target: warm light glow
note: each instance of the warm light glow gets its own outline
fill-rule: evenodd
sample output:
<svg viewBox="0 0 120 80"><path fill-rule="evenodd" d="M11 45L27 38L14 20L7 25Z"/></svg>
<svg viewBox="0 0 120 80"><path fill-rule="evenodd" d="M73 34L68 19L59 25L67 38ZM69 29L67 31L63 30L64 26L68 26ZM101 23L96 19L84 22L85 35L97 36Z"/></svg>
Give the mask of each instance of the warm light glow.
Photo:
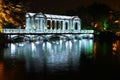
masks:
<svg viewBox="0 0 120 80"><path fill-rule="evenodd" d="M94 26L96 28L98 26L97 22Z"/></svg>
<svg viewBox="0 0 120 80"><path fill-rule="evenodd" d="M97 47L96 41L94 44L94 59L96 59Z"/></svg>
<svg viewBox="0 0 120 80"><path fill-rule="evenodd" d="M119 23L119 20L117 20L113 22L118 23Z"/></svg>
<svg viewBox="0 0 120 80"><path fill-rule="evenodd" d="M112 48L113 52L112 52L114 56L116 53L118 45L117 42L116 42L112 44L113 47Z"/></svg>
<svg viewBox="0 0 120 80"><path fill-rule="evenodd" d="M17 19L19 20L22 19L15 14L13 13L19 13L24 12L22 8L22 4L20 3L19 3L16 5L15 5L11 3L10 2L6 4L3 0L0 0L0 30L2 30L4 24L5 25L7 24L5 23L10 23L14 25L15 26L19 26L20 24L21 23L16 20ZM6 7L6 5L7 5L7 6ZM15 20L15 18L16 18L16 19Z"/></svg>

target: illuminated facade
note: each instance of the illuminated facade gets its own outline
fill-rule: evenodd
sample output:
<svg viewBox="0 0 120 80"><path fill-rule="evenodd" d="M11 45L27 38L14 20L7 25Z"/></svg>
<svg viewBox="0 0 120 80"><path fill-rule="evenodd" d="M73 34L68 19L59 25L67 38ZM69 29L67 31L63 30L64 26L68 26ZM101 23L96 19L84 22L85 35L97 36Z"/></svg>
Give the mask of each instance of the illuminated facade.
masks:
<svg viewBox="0 0 120 80"><path fill-rule="evenodd" d="M94 32L94 30L82 30L81 27L81 21L79 17L77 16L72 16L56 15L49 14L37 13L26 13L25 17L26 17L25 29L20 29L22 28L16 29L2 29L2 31L1 32L6 34L10 34L25 33L30 34L28 33L38 34L53 33L61 33L59 34L66 33L76 33L93 34Z"/></svg>
<svg viewBox="0 0 120 80"><path fill-rule="evenodd" d="M41 32L41 31L46 32L46 31L50 32L48 31L57 32L68 32L66 31L71 32L79 32L81 29L81 22L79 17L77 16L70 16L56 15L49 14L37 13L26 13L26 30L37 30Z"/></svg>

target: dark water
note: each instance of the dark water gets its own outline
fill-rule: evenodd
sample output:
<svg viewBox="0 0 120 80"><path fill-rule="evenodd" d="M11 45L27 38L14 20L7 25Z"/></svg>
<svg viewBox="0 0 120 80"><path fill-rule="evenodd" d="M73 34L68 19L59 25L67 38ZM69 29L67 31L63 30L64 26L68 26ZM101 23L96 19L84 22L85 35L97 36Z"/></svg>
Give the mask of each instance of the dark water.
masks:
<svg viewBox="0 0 120 80"><path fill-rule="evenodd" d="M113 41L109 41L105 42L91 39L82 39L80 40L72 40L68 41L62 40L44 42L42 41L32 42L10 43L6 45L6 48L2 49L1 48L0 57L0 80L68 80L83 80L87 79L87 78L96 80L107 79L112 79L119 78L120 74L120 42L119 40Z"/></svg>

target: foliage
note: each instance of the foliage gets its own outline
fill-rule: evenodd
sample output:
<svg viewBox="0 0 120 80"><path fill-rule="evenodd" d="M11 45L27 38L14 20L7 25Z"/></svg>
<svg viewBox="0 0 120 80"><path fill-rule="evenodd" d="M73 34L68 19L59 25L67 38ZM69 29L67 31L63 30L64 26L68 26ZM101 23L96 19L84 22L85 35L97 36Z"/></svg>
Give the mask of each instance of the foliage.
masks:
<svg viewBox="0 0 120 80"><path fill-rule="evenodd" d="M75 9L77 10L71 10L67 11L67 13L65 14L70 15L78 15L81 19L81 23L83 24L81 24L83 29L94 29L99 31L103 30L101 31L109 29L108 28L108 23L109 11L112 10L110 7L105 4L100 3L96 3L96 2L86 7L82 6L81 6L77 8ZM95 28L95 25L99 25L97 26Z"/></svg>
<svg viewBox="0 0 120 80"><path fill-rule="evenodd" d="M9 25L16 26L20 26L24 21L23 22L24 15L23 15L25 12L25 10L22 3L23 2L13 3L8 0L0 0L0 28L1 30L4 26L5 27Z"/></svg>

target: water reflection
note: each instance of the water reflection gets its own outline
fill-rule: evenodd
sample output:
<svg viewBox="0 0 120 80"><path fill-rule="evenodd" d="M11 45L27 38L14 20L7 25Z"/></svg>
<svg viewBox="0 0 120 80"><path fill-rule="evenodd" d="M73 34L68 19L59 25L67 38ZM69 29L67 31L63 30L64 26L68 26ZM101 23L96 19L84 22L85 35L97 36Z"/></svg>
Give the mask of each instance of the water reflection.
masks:
<svg viewBox="0 0 120 80"><path fill-rule="evenodd" d="M116 57L119 61L120 64L120 40L117 40L113 42L112 47L112 53L114 56L118 56Z"/></svg>
<svg viewBox="0 0 120 80"><path fill-rule="evenodd" d="M3 78L4 74L4 64L2 63L0 63L0 80L4 80L4 76Z"/></svg>
<svg viewBox="0 0 120 80"><path fill-rule="evenodd" d="M74 70L78 70L78 69L80 65L80 57L81 53L83 53L89 57L92 57L93 55L93 40L91 39L83 39L81 40L75 40L67 41L61 40L45 42L40 41L36 42L28 42L18 43L14 43L8 44L8 48L4 49L4 58L6 59L10 59L25 60L26 69L29 73L31 70L31 69L37 72L47 69L48 72L63 71Z"/></svg>
<svg viewBox="0 0 120 80"><path fill-rule="evenodd" d="M113 79L117 77L119 77L120 71L120 56L119 58L120 54L119 55L120 51L120 45L119 47L120 43L120 40L110 41L103 41L95 40L94 45L94 60L95 58L94 62L95 60L96 76L97 76L102 79L105 78L110 79L114 78Z"/></svg>
<svg viewBox="0 0 120 80"><path fill-rule="evenodd" d="M96 79L101 78L103 79L105 77L109 79L111 79L111 77L119 76L120 72L120 40L118 40L111 42L110 41L108 42L96 40L93 41L93 39L81 39L79 40L70 40L64 41L66 40L47 41L28 42L18 43L14 43L8 44L8 48L5 48L0 57L1 62L0 65L0 79L5 78L5 80L45 80L47 79L42 79L41 78L42 75L45 75L46 78L48 77L48 79L47 80L66 80L68 79L61 79L62 75L61 77L62 72L63 74L67 72L68 77L70 77L68 80L70 80L70 79L72 75L75 75L72 80L76 80L76 74L73 73L77 73L79 79L82 79L81 76L89 76L89 78L97 77L99 77L94 80L98 80ZM60 74L59 78L53 79L56 75L58 76ZM55 76L52 76L52 79L49 79L53 73ZM27 75L27 79L23 79L26 77ZM93 62L93 58L94 56L94 60ZM71 72L74 71L76 72Z"/></svg>

